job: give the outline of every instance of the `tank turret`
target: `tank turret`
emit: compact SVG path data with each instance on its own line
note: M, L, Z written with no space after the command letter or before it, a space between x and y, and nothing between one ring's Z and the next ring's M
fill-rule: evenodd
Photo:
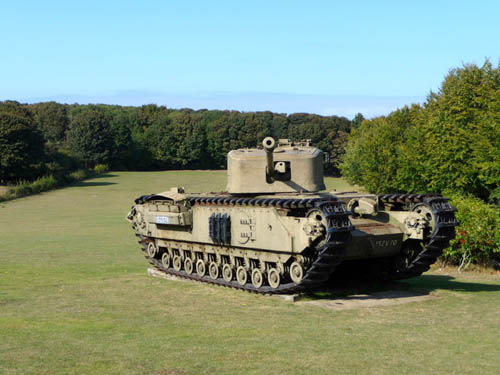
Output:
M325 189L323 178L323 154L321 150L310 145L310 141L292 142L287 139L281 139L277 142L271 137L267 137L262 141L263 148L249 148L234 150L228 153L228 180L227 191L231 194L287 193L300 192L317 192Z

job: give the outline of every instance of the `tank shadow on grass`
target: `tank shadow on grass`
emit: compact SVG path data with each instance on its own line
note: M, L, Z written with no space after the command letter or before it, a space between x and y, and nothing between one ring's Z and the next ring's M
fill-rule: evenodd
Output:
M383 298L401 298L401 292L405 292L410 296L425 296L436 290L446 290L460 292L500 292L500 285L483 283L458 281L454 277L445 275L423 275L418 278L400 281L370 281L354 280L330 281L326 286L315 292L305 294L305 298L311 300L333 299L349 297L349 299L370 299L377 298L374 294L378 295L383 294Z
M500 285L496 284L481 283L465 281L456 281L456 278L446 275L437 275L427 274L414 279L410 280L411 288L419 289L423 289L431 291L439 289L460 292L500 292Z
M335 280L334 282L330 281L323 287L316 291L305 294L305 298L311 300L333 299L349 297L351 299L367 299L374 298L372 294L375 294L398 291L399 292L411 293L413 295L429 295L429 290L421 289L412 290L407 282L385 281L371 281L350 279L352 280ZM400 293L396 293L398 296L400 299Z

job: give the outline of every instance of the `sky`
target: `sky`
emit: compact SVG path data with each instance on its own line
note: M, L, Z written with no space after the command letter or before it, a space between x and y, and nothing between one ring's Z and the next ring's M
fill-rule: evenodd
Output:
M431 90L436 91L450 69L469 63L482 65L487 57L496 66L500 60L500 1L382 1L281 1L277 0L227 1L151 1L127 0L47 1L0 0L0 100L16 100L28 103L51 100L66 103L101 103L131 105L154 103L172 108L221 109L248 111L269 110L282 113L304 112L352 117L359 112L368 117L387 114L406 104L423 102Z

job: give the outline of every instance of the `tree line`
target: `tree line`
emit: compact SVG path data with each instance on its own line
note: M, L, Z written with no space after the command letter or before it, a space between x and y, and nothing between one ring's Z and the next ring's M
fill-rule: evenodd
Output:
M288 115L270 112L250 112L182 109L178 110L152 104L135 107L130 106L62 104L55 102L47 102L32 104L23 104L13 101L0 102L0 183L13 183L23 180L32 180L43 175L60 175L81 167L92 168L99 164L107 164L113 170L213 169L222 169L226 167L226 155L230 150L243 147L254 147L266 136L272 136L276 138L309 139L329 155L324 167L329 174L338 175L340 160L345 150L348 135L354 123L344 117L297 113Z
M414 193L451 191L473 195L484 200L492 200L499 197L500 175L500 66L495 67L487 60L482 67L471 64L450 71L442 83L438 92L431 92L426 101L421 105L416 104L399 109L386 116L379 117L364 121L359 129L354 130L350 136L346 154L341 168L344 176L351 182L359 184L373 192L407 192Z

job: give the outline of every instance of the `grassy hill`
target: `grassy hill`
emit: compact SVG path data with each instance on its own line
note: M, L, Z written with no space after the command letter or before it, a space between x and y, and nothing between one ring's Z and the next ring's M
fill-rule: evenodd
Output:
M369 374L442 373L478 374L497 373L500 364L498 328L500 324L498 309L500 298L500 277L491 275L469 275L455 278L434 273L409 281L412 287L428 291L438 298L403 305L336 311L198 283L169 281L147 277L147 263L142 256L132 230L124 218L134 199L139 195L167 190L172 186L185 186L187 191L221 191L225 185L225 174L221 172L186 171L182 172L114 172L67 188L0 204L0 374L226 374L243 373L266 374L365 373ZM337 179L327 179L328 188L349 189L348 185Z

